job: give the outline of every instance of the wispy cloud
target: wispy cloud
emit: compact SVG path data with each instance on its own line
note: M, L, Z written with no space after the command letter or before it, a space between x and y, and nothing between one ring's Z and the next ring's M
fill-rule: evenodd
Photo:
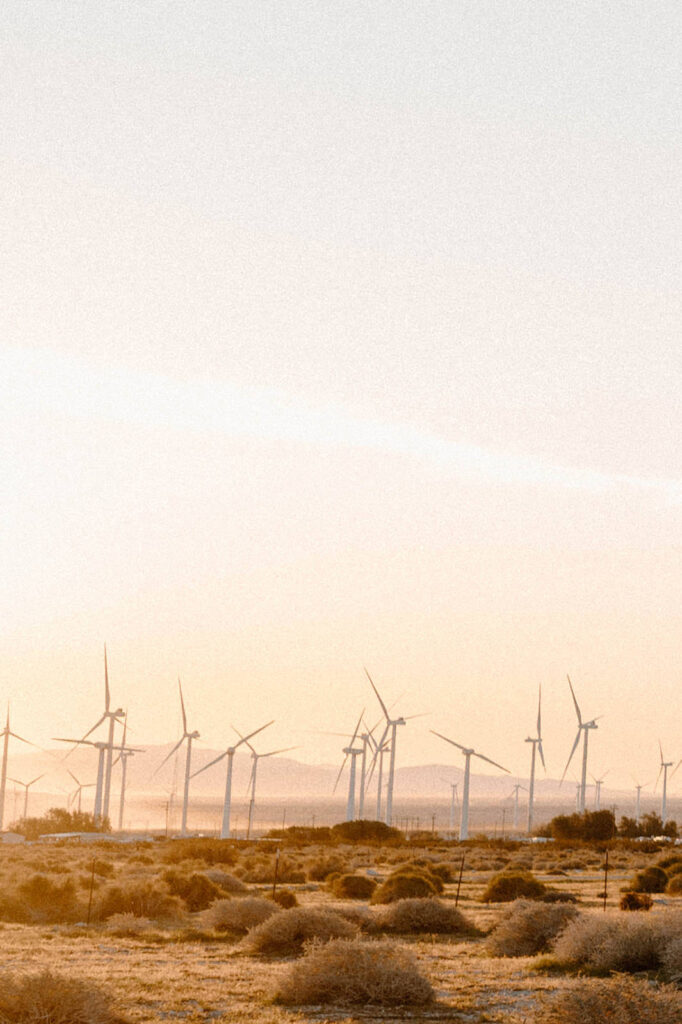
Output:
M121 422L146 428L215 433L222 436L302 443L311 446L368 448L420 461L454 476L492 483L542 485L601 492L620 487L652 492L669 501L682 502L682 480L651 478L562 466L553 462L445 439L409 425L357 417L341 408L328 405L312 405L295 396L274 389L242 386L206 379L178 380L123 368L101 368L80 359L51 352L8 349L3 356L2 403L5 415L42 415L53 413L84 419Z

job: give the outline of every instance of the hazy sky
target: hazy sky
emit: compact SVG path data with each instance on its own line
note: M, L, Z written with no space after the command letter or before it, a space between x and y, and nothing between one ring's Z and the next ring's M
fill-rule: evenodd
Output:
M11 698L17 729L38 741L86 729L101 712L102 644L108 642L113 700L128 706L136 741L163 742L177 735L176 677L182 676L191 723L210 746L228 745L231 721L243 731L276 717L264 747L299 745L302 760L341 760L335 743L314 730L351 729L363 705L378 716L362 665L402 713L432 712L401 730L398 763L458 760L427 731L433 727L521 772L526 770L539 683L545 692L545 746L550 774L561 774L576 729L564 674L571 673L586 718L602 713L589 766L623 786L656 775L659 736L669 759L682 757L680 647L682 632L680 407L682 18L677 2L491 2L77 2L7 1L3 7L1 136L3 140L0 411L2 514L0 699Z

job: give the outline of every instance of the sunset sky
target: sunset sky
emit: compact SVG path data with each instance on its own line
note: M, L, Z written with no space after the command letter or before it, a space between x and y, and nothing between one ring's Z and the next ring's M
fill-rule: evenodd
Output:
M84 732L102 712L102 647L107 642L113 700L128 707L135 742L159 743L178 738L177 676L183 681L191 725L212 748L275 717L261 749L296 745L301 761L341 761L339 743L318 732L351 729L364 705L373 725L380 711L362 670L365 664L396 713L428 713L401 730L398 763L460 762L431 727L523 774L542 683L548 774L560 777L577 728L565 674L570 673L585 717L604 716L591 740L590 770L624 787L656 777L659 736L668 760L682 758L681 220L682 12L678 3L320 1L149 3L6 0L1 48L2 218L0 426L1 556L0 704L11 699L16 730L36 741ZM670 789L682 793L682 769Z

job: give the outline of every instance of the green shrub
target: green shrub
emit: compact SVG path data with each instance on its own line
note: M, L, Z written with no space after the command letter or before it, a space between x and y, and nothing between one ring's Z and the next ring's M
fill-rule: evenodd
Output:
M426 898L437 895L437 890L435 884L423 874L403 872L389 876L382 884L377 887L371 897L371 903L376 904L387 904L401 899Z
M489 882L481 898L481 902L511 902L518 899L541 899L546 893L546 886L530 872L520 871L502 871L493 877Z
M561 903L552 905L532 900L516 900L505 910L494 927L486 942L487 951L494 957L516 957L537 955L549 949L551 943L567 924L576 917L578 912L572 907Z
M277 1001L290 1005L330 1005L423 1006L429 1004L434 998L432 986L419 972L415 959L402 947L386 942L366 942L356 939L334 939L323 945L313 944L302 960L292 965L279 982L275 995Z
M351 874L343 874L334 878L330 886L331 890L336 897L344 899L353 899L366 900L370 898L377 887L377 883L368 876Z
M298 907L287 910L283 910L249 931L243 941L244 948L251 953L266 955L285 956L300 955L305 942L315 939L322 942L326 942L334 938L348 938L356 934L356 928L347 920L329 910L310 907Z

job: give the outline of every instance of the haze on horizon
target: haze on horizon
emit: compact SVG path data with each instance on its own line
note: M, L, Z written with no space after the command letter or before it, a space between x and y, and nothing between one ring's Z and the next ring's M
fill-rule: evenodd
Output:
M402 714L431 713L400 730L398 764L461 763L428 729L437 729L524 774L541 683L548 774L560 777L576 730L565 674L570 672L585 718L604 715L591 739L590 769L623 789L656 776L659 736L667 756L680 760L681 513L680 148L682 15L677 4L373 3L98 4L10 0L4 8L2 213L6 255L0 279L2 480L0 703L11 699L15 729L36 742L84 732L102 712L102 644L107 641L113 701L129 708L131 733L137 743L165 743L179 736L176 679L182 677L191 722L208 748L227 746L233 733L275 717L267 748L299 746L294 756L309 763L340 763L340 743L319 733L352 729L361 709L380 717L362 665Z

